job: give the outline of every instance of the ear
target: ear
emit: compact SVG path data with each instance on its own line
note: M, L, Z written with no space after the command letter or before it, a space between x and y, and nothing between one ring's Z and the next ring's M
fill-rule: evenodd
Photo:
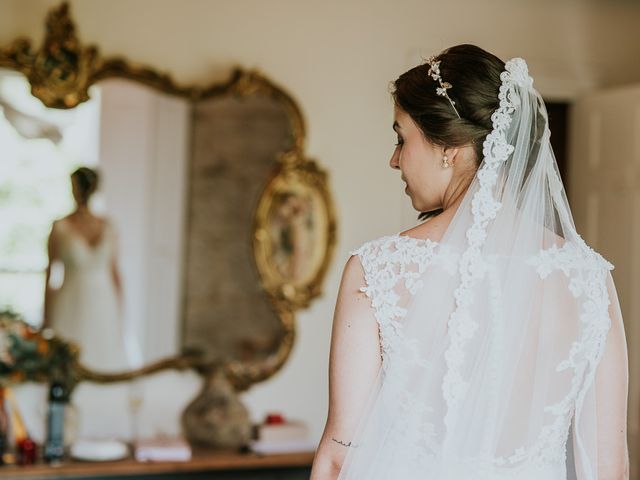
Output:
M462 149L458 147L445 147L443 151L443 155L447 155L449 164L454 165L456 161L461 155L461 151Z
M470 144L465 146L457 147L445 147L443 150L443 155L447 155L449 164L453 166L457 162L459 166L467 164L475 164L472 160L475 156L473 147Z

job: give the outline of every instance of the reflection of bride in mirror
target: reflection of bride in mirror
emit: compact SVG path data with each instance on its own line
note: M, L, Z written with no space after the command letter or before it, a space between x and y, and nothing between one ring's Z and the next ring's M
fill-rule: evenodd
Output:
M98 173L88 167L81 167L72 173L71 178L73 195L77 206L74 212L53 223L48 242L49 263L46 272L46 280L44 314L44 326L53 328L57 334L78 344L81 348L81 361L87 366L102 370L109 370L126 367L121 317L122 289L117 263L115 230L108 220L94 214L89 207L89 202L98 185ZM64 266L63 280L56 289L52 284L52 268L57 262Z

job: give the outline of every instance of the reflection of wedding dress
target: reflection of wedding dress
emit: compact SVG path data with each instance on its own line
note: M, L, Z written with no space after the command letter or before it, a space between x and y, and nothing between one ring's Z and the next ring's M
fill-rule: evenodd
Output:
M110 224L106 223L102 236L96 244L92 245L65 220L56 223L60 247L60 258L64 265L64 281L53 299L52 306L51 326L58 335L81 346L81 361L89 367L101 370L112 370L126 368L126 359L124 347L124 339L116 289L113 280L111 267L115 252L114 233Z

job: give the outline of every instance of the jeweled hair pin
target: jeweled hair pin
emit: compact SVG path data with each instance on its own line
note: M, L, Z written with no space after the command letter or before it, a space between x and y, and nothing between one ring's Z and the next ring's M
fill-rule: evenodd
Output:
M437 95L445 97L449 101L457 116L461 118L455 106L455 102L450 98L447 92L448 89L452 88L451 84L447 82L444 82L440 74L439 68L441 61L439 60L435 60L436 56L430 56L426 61L430 67L428 71L428 74L433 80L438 82L440 86L436 88Z

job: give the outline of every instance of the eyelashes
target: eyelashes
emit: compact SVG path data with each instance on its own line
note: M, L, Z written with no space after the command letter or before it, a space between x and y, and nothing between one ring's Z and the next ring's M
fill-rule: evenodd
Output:
M403 145L404 141L399 137L397 139L397 143L394 144L397 146L399 146Z

